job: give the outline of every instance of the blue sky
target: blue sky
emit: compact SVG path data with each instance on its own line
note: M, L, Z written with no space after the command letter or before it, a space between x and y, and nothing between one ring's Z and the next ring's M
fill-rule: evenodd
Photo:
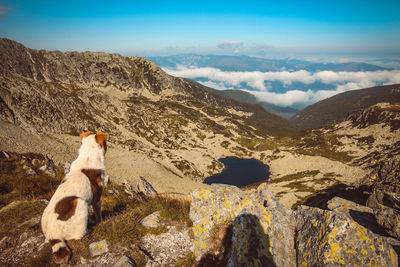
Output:
M351 57L400 57L400 1L372 1L368 0L352 1L312 1L131 1L41 1L0 0L0 36L16 40L31 48L55 50L100 51L121 53L125 55L162 55L187 53L243 54L267 57L333 56Z

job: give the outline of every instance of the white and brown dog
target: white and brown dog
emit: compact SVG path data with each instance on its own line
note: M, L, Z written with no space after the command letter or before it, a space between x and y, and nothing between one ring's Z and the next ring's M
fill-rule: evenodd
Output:
M68 174L64 178L52 197L41 218L41 226L47 242L50 242L56 263L64 263L68 262L71 256L71 252L66 243L66 240L79 239L86 235L89 216L89 209L92 204L95 213L96 223L102 221L101 210L101 199L104 183L104 158L107 148L107 135L100 132L93 134L89 131L80 135L82 144L79 150L79 154L76 160L72 163Z

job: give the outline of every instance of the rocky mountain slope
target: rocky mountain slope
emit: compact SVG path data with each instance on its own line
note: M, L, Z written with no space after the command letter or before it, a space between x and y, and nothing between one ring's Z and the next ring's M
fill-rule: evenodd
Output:
M350 113L358 110L363 109L380 102L384 102L393 103L400 102L400 84L393 84L395 85L390 85L367 88L368 89L355 90L342 93L318 102L305 108L292 117L289 121L294 125L305 128L315 128L320 127L341 121Z
M221 169L221 164L216 160L225 155L247 155L251 153L241 142L244 138L268 139L277 136L295 134L296 130L285 120L275 115L266 112L260 106L242 103L213 94L194 82L169 76L154 64L146 59L138 57L125 57L115 54L84 52L86 53L33 50L8 39L0 39L0 92L2 149L23 152L32 147L39 148L38 152L51 155L58 161L67 162L72 160L72 155L79 144L71 137L87 130L102 130L110 135L110 153L108 169L112 179L137 179L140 175L148 177L156 187L165 187L169 190L185 191L184 187L192 188L196 186L190 181L201 180ZM179 188L179 181L183 179L189 183ZM177 182L171 184L164 181L169 179Z

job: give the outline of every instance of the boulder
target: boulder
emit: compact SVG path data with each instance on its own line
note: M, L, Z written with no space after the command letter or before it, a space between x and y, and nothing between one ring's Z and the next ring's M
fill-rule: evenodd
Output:
M351 212L332 211L304 206L300 206L295 212L296 224L296 234L297 266L398 266L398 258L396 252L390 244L387 238L374 233L361 225L354 220L348 214Z
M198 261L208 250L213 242L210 238L214 227L233 221L242 209L241 203L244 198L244 192L235 186L213 184L210 188L204 189L199 189L192 192L191 197L192 199L189 216L193 223L193 231L195 239L195 244L194 255Z
M135 267L137 266L135 261L131 258L127 256L123 255L113 266L114 267Z
M339 197L335 197L328 201L328 209L338 211L338 212L343 211L345 212L349 210L353 210L361 212L365 212L372 213L372 209L366 206L363 206L356 203L352 201L348 200Z
M376 217L379 224L386 229L389 234L400 240L400 193L389 192L377 189L375 189L372 194L367 201L367 205L371 208Z
M270 240L268 235L264 231L264 229L259 220L256 216L244 213L239 215L233 222L232 249L231 257L229 258L228 267L241 266L275 266L272 255L270 251Z
M211 240L213 229L219 225L232 221L232 251L228 260L228 266L243 266L256 265L265 266L266 263L281 266L291 266L295 265L294 233L295 227L292 211L286 208L278 202L269 190L265 183L254 190L249 191L245 193L237 187L226 185L212 185L210 189L195 190L192 194L192 202L190 212L190 217L193 222L193 230L195 237L195 248L194 252L197 259L201 258L211 245Z
M124 180L122 184L125 186L125 191L133 197L136 198L143 200L144 199L148 196L153 196L157 195L157 192L153 187L145 178L141 177L140 178L140 179L133 184L131 184L126 180Z
M160 212L158 211L155 212L149 215L142 219L141 224L143 226L147 228L155 228L160 226Z
M91 243L89 246L89 250L91 257L95 257L106 253L109 251L108 248L108 244L106 240L101 240L103 241L95 242Z
M153 187L145 178L141 177L140 178L136 183L134 187L134 188L137 193L141 193L146 196L157 195L157 192Z

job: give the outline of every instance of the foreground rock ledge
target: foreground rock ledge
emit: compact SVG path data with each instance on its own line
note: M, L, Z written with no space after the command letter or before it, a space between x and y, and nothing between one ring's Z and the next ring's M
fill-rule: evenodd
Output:
M221 185L212 185L210 189L197 190L192 193L192 202L190 212L190 217L193 222L193 230L195 237L195 248L194 252L197 260L200 260L203 255L207 252L213 242L212 235L214 229L220 225L232 224L232 249L228 262L228 266L265 266L265 264L271 264L279 266L295 266L294 233L295 226L292 211L286 208L280 203L275 198L269 190L266 184L263 184L256 189L246 193L236 187L227 185Z
M190 212L190 217L193 222L193 230L195 238L195 245L194 252L196 259L200 260L212 250L216 229L222 226L232 228L231 244L224 261L229 266L371 266L398 266L398 256L392 246L397 245L400 241L377 234L356 222L353 215L357 212L372 216L371 209L343 199L335 198L330 204L330 210L301 206L295 211L285 208L271 193L266 184L262 184L256 189L245 192L234 186L216 184L207 189L197 190L192 193L192 200Z

